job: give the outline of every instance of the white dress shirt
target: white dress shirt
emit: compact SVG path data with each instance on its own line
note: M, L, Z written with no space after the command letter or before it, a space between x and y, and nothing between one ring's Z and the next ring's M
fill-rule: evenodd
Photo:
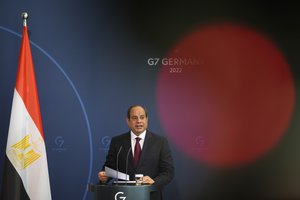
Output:
M137 137L141 138L139 142L141 147L141 151L143 149L143 145L145 140L146 133L146 129L145 131L138 136L136 136L131 130L131 141L132 153L134 157L134 151L136 140L135 138Z

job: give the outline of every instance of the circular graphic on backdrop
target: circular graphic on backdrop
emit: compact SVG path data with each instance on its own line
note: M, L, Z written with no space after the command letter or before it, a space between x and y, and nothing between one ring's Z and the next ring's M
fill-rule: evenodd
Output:
M157 103L160 119L166 132L178 148L186 154L199 162L218 167L232 167L247 164L254 161L268 152L278 143L288 126L293 111L295 100L294 84L288 63L275 45L267 38L248 27L243 25L225 24L208 25L195 31L177 43L170 51L167 56L161 60L161 66L157 82Z

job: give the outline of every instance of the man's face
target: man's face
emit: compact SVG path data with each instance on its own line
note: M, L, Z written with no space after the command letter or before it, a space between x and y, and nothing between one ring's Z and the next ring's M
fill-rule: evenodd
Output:
M148 123L148 119L146 116L144 109L142 107L136 106L138 107L133 107L130 112L130 119L126 118L128 126L132 131L134 134L138 136L139 135L147 129Z

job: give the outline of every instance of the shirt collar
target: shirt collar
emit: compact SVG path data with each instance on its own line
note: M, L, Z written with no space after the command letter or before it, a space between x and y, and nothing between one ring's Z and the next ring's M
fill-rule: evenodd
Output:
M135 139L137 137L141 138L141 140L144 140L146 135L146 130L143 132L138 136L137 136L131 131L130 130L131 138L131 139Z

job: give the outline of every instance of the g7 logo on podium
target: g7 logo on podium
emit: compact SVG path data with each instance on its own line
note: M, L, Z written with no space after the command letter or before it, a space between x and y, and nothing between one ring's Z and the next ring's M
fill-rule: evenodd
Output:
M124 195L124 192L117 192L115 195L115 200L125 200L126 198L126 196L118 196L120 195Z

